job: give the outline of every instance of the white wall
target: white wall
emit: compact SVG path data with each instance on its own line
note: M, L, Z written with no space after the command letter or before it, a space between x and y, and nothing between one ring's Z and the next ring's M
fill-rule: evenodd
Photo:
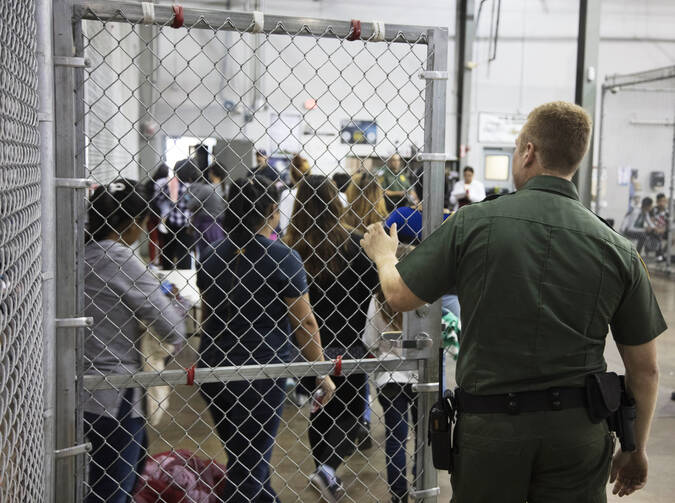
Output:
M493 0L487 0L481 16L474 56L477 67L473 72L472 109L468 162L474 165L482 177L480 162L483 145L477 142L477 117L479 112L504 112L526 114L536 105L549 100L573 100L576 65L576 46L578 2L571 0L510 0L502 3L502 14L496 60L488 64L488 33L491 20ZM245 125L242 114L227 114L221 102L244 96L241 106L252 103L250 50L241 42L253 40L251 35L228 34L192 31L188 40L178 41L183 31L165 30L160 45L160 54L176 47L181 57L163 59L163 66L179 77L174 81L168 72L158 71L158 84L164 99L158 101L157 113L167 134L178 135L234 137L243 134L266 146L264 130L269 111L262 108L251 123ZM302 104L306 98L329 89L338 96L345 91L344 86L312 80L312 68L324 64L320 73L330 79L337 78L336 66L344 79L363 77L356 67L345 67L359 43L346 43L339 48L336 41L322 42L329 51L336 49L329 64L325 52L308 50L312 41L303 38L297 45L282 49L278 37L267 37L259 56L270 67L258 87L268 96L270 108L298 110L309 123L329 129L339 127L340 118L355 115L362 107L363 118L369 118L371 106L379 123L391 131L388 135L394 142L420 143L421 131L405 137L419 122L418 118L401 118L401 109L382 110L382 105L393 101L367 98L362 91L354 93L329 118L325 111L336 104L333 98L325 98L319 109L305 113ZM627 73L675 64L675 2L668 0L604 0L602 7L601 42L597 82L601 83L606 74ZM379 20L389 23L444 26L450 29L448 68L453 69L454 2L447 0L427 0L420 2L405 0L343 0L338 2L326 0L269 0L260 3L265 13L313 18ZM303 136L300 146L325 172L333 169L350 149L328 136ZM377 92L384 96L405 85L414 94L421 84L415 77L404 84L405 74L415 66L411 60L405 68L389 67L391 85L384 82ZM447 151L454 152L455 92L452 78L448 88ZM195 4L222 9L229 3L232 9L241 10L254 1L203 0L182 2L188 8ZM358 147L352 151L359 155L376 154L387 155L395 146L384 143L376 148ZM625 200L622 189L607 185L607 208L614 207L613 199ZM619 128L611 134L619 152L624 144L620 136L632 134L625 128ZM660 136L649 140L648 150L668 150ZM297 75L289 75L287 63L294 66ZM192 68L186 69L185 61L194 59ZM310 83L303 90L300 82ZM224 75L228 86L221 84Z

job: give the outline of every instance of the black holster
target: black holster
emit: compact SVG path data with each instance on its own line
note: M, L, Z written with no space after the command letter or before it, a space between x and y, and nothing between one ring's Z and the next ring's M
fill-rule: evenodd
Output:
M592 422L597 423L606 420L610 431L615 433L620 442L622 451L630 452L635 450L635 432L636 406L635 401L627 389L625 383L625 377L612 372L605 372L589 375L586 380L586 387L588 411Z
M429 416L429 433L428 442L431 446L433 464L436 469L449 471L447 472L451 474L453 469L452 448L452 427L455 417L455 410L454 396L452 390L446 390L441 399L432 406Z

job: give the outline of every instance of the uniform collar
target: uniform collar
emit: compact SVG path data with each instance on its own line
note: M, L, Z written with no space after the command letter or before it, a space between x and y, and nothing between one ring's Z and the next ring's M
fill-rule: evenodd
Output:
M571 182L565 179L559 177L547 175L539 175L528 180L524 186L519 190L537 190L555 193L579 201L580 199L576 186Z

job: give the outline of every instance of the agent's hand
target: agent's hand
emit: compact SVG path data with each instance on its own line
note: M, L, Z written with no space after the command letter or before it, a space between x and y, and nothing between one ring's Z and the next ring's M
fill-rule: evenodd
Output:
M620 497L629 495L645 486L647 481L648 465L648 459L645 451L624 452L620 451L615 454L612 462L610 479L610 483L616 482L613 488L613 494Z
M384 260L392 257L395 258L399 242L397 235L397 226L395 223L391 226L389 235L386 234L381 223L368 225L367 231L361 241L361 245L370 259L377 264Z
M322 406L329 402L333 396L335 392L336 387L330 376L320 377L322 376L316 376L316 385L323 390L324 394L322 401Z

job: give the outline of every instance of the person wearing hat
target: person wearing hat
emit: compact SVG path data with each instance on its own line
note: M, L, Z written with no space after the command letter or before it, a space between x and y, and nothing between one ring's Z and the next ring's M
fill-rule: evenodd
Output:
M380 224L371 225L362 242L369 257L375 262L386 301L396 311L409 311L436 300L455 287L461 303L462 332L457 367L457 417L453 441L452 502L461 503L606 502L606 481L615 482L613 494L628 495L646 485L648 468L647 445L658 389L658 371L655 338L667 328L652 289L646 267L632 244L583 206L572 178L587 151L592 128L590 117L580 106L557 101L534 108L517 138L513 162L513 177L517 192L461 208L399 263L396 257L396 225L388 236ZM586 385L606 373L604 350L609 327L624 362L627 387L636 401L635 450L614 454L615 442L604 419L591 420Z

